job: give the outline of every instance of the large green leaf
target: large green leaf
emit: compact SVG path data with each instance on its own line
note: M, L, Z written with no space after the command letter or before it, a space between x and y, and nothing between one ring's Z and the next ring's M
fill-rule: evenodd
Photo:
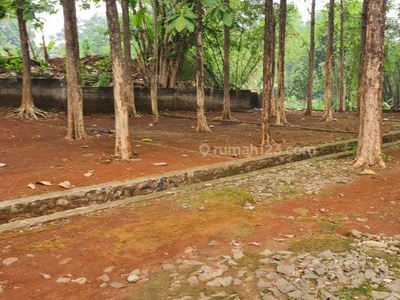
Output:
M230 27L231 25L232 27L232 18L230 14L228 13L224 13L223 16L223 20L222 20L224 24L225 25Z
M144 7L134 14L134 15L132 19L132 22L135 27L140 27L143 21L145 16L146 10Z
M180 16L174 21L176 30L179 32L181 32L186 26L186 20L184 16L182 15Z

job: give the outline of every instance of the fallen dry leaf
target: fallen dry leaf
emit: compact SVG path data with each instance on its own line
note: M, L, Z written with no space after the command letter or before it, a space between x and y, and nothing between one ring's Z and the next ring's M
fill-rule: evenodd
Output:
M59 183L59 186L64 188L66 189L70 189L76 187L73 185L68 181L64 181L64 182Z
M151 165L156 166L165 166L168 164L165 162L157 162L159 163L154 163Z
M358 174L360 175L376 175L376 174L373 170L367 169L365 169Z
M83 174L85 177L90 177L94 174L93 173L92 171L89 171Z
M31 183L27 185L27 187L34 190L36 187L36 185L32 183Z
M52 184L48 181L37 181L39 182L35 182L38 184L47 186L51 186Z

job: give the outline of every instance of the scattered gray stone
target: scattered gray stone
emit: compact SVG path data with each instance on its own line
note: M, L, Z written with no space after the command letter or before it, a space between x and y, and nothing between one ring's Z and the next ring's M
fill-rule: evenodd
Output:
M231 251L233 256L233 259L238 260L244 257L244 254L242 250L237 248L233 248L235 249L231 249L233 250Z
M290 292L287 294L290 299L301 299L303 298L303 294L300 290L297 290Z
M282 278L279 278L275 283L276 288L282 293L285 294L295 290L296 289L294 285L290 283L286 280Z
M197 286L199 283L199 281L197 277L196 276L192 276L188 278L188 283L193 286Z
M374 248L386 248L387 246L387 244L383 242L374 241L370 240L366 240L368 241L363 241L362 244L364 246Z
M11 258L7 258L2 261L2 265L4 266L8 266L18 261L19 259L16 257L9 257Z
M375 291L372 291L372 295L373 299L385 299L392 295L391 294L387 292L377 291L373 290Z
M354 230L349 231L348 235L354 237L358 239L361 239L362 237L362 232L359 231L354 229Z
M272 255L274 253L271 251L272 250L266 249L264 251L259 254L264 255L268 257Z
M257 285L257 289L260 291L266 291L270 289L271 287L271 285L265 280L261 278L261 279L258 280Z
M339 298L328 292L322 289L320 291L322 298L322 299L329 300L339 300Z
M292 274L295 270L295 266L293 265L280 265L278 266L277 267L277 272L288 276L292 275Z
M103 271L103 272L108 273L110 273L114 271L115 269L115 267L113 266L112 266L105 268Z
M139 281L140 281L141 277L135 274L130 274L126 279L127 282L131 283L135 283Z
M104 275L99 276L97 279L102 281L106 283L110 281L110 277L106 274L102 274Z

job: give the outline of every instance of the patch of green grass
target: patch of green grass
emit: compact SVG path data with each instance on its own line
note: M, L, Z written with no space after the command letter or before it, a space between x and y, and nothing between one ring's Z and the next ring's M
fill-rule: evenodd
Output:
M249 272L253 272L259 269L260 265L259 260L267 258L264 255L256 253L245 253L245 256L239 260L236 261L238 265L236 266L239 268L245 268L249 270Z
M169 275L169 271L161 271L152 275L150 280L146 282L139 286L140 288L136 290L129 296L124 299L129 299L133 300L140 299L156 300L161 299L167 299L169 288L173 281L173 280Z
M358 287L355 288L345 287L335 293L335 296L342 300L347 300L360 299L373 300L372 293L373 290L378 291L388 291L388 290L382 287L376 287L372 288L371 284L369 282L365 281L364 281L362 285Z
M63 238L55 237L54 238L47 240L42 241L31 245L27 247L29 250L37 252L47 251L51 251L64 248L69 242L71 240L67 238Z
M400 261L399 261L397 256L386 253L376 251L372 250L367 250L366 253L371 257L374 259L381 259L385 260L390 268L394 270L395 273L399 275L400 273Z
M202 205L206 203L224 203L231 204L239 206L243 206L247 203L254 203L255 201L253 197L244 189L236 187L219 187L203 191L200 193L196 193L190 200L186 199L182 199L187 203L194 206L198 206Z
M307 238L302 239L294 240L289 244L288 250L297 253L310 253L317 254L324 251L329 250L336 253L347 251L352 249L351 245L352 241L346 238L334 235L320 235L318 236L314 236Z

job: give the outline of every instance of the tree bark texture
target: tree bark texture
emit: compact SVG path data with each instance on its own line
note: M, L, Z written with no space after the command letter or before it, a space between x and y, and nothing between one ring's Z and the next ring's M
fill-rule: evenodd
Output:
M362 97L363 93L363 88L362 77L364 72L363 67L364 69L364 59L365 51L362 50L365 49L366 28L367 26L367 20L368 6L369 0L364 0L362 6L361 27L360 49L360 60L359 69L358 80L357 101L357 111L358 117L360 114Z
M123 160L129 160L132 156L132 151L129 128L128 105L124 88L124 75L123 58L121 46L120 26L119 24L117 7L115 0L106 0L106 14L108 26L111 52L114 89L115 126L115 156L119 157Z
M363 72L361 79L362 91L360 105L360 124L357 154L354 164L354 167L378 165L384 167L385 165L382 156L382 143L381 126L382 110L383 72L384 44L385 16L386 4L386 0L377 0L373 1L368 1L365 38L365 42L363 50L364 63Z
M223 87L224 95L222 120L231 120L232 118L231 108L230 91L230 27L225 25L224 26L224 53L223 68L224 76ZM229 6L231 0L225 0L225 4Z
M278 42L279 46L278 59L278 98L277 105L276 124L279 125L289 125L289 124L286 118L284 106L284 75L285 53L285 48L286 26L286 17L287 5L286 0L280 0L279 19L279 38Z
M153 0L153 55L151 65L152 74L151 83L151 91L150 89L151 97L151 105L153 117L153 122L158 122L159 118L158 105L158 62L159 55L158 54L158 24L157 26L158 17L157 0Z
M126 96L128 101L128 110L129 114L137 118L139 115L136 110L135 103L133 82L132 81L132 66L131 43L130 27L129 6L129 0L122 0L121 2L123 26L123 40L124 66L125 70L124 74L125 78Z
M324 113L322 119L323 122L325 122L333 120L332 116L331 103L332 76L333 70L333 49L334 27L334 0L330 0L329 5L328 31L327 46L326 54L325 71L325 84L324 93L325 91L324 100Z
M276 117L277 115L277 109L278 103L277 105L278 100L274 87L275 83L276 65L276 21L274 17L273 28L273 36L272 34L273 40L272 44L271 65L271 69L272 87L272 91L270 109L270 117Z
M79 49L78 34L76 13L75 0L63 0L62 3L63 7L66 50L67 95L67 132L66 139L79 140L84 139L86 135L84 124L83 111L83 100L81 78L80 68Z
M313 94L314 76L315 53L315 13L316 1L312 0L311 9L310 33L310 39L309 62L309 74L308 78L307 91L306 108L305 115L311 116L313 108L312 107Z
M274 81L272 77L272 60L274 48L273 46L274 36L274 29L273 0L265 0L265 19L264 42L264 47L263 70L263 90L262 113L261 125L262 127L262 134L261 145L264 146L272 143L273 141L271 136L270 125L270 109L272 97L273 89L273 85Z
M204 101L205 103L204 90L204 75L203 42L203 9L201 4L201 0L196 0L196 10L197 20L196 37L197 65L196 80L196 84L197 96L196 94L197 102L197 125L196 132L206 132L211 131L207 123L207 120L205 114Z
M346 110L346 89L345 66L344 43L344 19L345 15L343 3L343 0L340 0L340 18L339 41L339 95L338 108L338 112L345 112Z
M31 61L29 53L29 40L26 23L24 16L23 1L19 0L16 4L17 4L17 9L16 9L21 46L22 58L22 94L21 105L17 111L17 117L24 119L33 119L37 120L40 116L44 117L48 114L40 110L35 107L34 102L32 91L31 72Z

